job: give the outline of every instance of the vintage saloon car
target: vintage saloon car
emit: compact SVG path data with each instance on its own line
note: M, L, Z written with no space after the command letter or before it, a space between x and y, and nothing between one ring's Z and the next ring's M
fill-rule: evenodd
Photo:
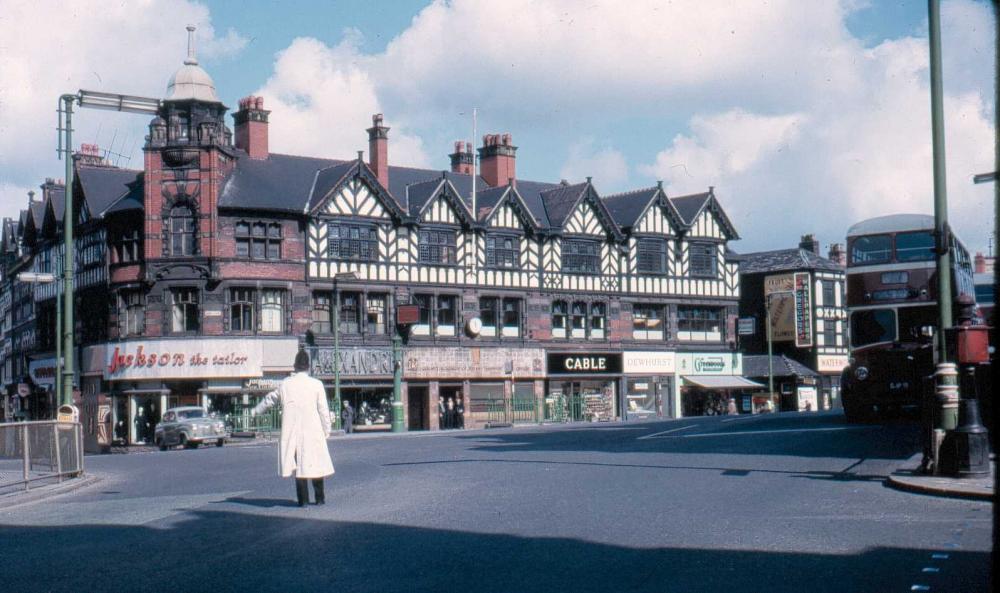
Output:
M213 442L219 447L223 446L227 437L226 429L222 420L211 417L202 407L191 406L168 409L163 415L160 423L155 426L154 443L163 451L172 446L178 445L188 448L195 448L200 444Z

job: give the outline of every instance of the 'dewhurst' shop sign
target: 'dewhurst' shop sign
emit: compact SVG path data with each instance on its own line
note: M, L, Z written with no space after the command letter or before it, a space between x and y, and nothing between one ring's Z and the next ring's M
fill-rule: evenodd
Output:
M148 380L261 376L263 344L258 340L222 340L214 338L203 340L156 340L134 341L112 344L107 346L103 376L107 380Z

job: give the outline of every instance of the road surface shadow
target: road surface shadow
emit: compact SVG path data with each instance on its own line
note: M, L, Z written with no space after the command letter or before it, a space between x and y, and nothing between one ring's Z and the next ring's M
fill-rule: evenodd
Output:
M216 510L200 510L149 526L0 527L0 556L12 559L3 569L4 590L21 592L101 590L112 591L248 591L451 592L614 592L725 591L729 593L871 592L911 590L913 584L928 585L932 591L986 591L990 558L987 552L885 547L870 548L858 554L780 552L752 549L705 549L694 547L623 546L571 538L529 537L495 532L522 528L502 524L484 511L485 533L318 519L305 508L301 517L267 516ZM939 574L922 573L920 568L936 564L944 567ZM949 554L947 561L931 559L935 552ZM581 515L580 521L595 520Z
M212 504L217 504L230 503L244 505L261 508L289 507L288 508L298 507L297 501L287 499L274 499L256 498L234 497L230 497L220 501L213 501Z

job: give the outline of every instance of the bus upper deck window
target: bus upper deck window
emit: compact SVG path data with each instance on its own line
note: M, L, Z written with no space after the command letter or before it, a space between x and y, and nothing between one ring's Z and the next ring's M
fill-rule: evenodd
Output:
M889 262L891 253L891 237L888 235L870 235L855 238L852 243L850 252L851 258L851 263L858 265Z
M896 235L896 259L901 262L920 261L932 261L935 257L935 243L933 235L928 231L901 233Z

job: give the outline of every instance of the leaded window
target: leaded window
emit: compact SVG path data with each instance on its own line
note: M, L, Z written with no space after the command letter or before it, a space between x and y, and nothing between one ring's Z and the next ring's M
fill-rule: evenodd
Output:
M281 258L282 227L280 223L274 223L238 221L235 226L236 257L245 257L256 260L277 260Z
M488 267L496 268L511 269L519 266L520 244L520 238L512 235L491 235L486 238L486 263Z
M642 238L637 240L637 269L639 273L646 274L665 274L667 271L667 255L666 240L654 238Z
M697 242L692 242L689 247L689 268L691 276L708 277L717 277L717 254L716 247L713 243Z
M562 268L564 272L588 274L597 274L599 270L599 245L598 241L582 240L573 240L567 239L562 242L561 252L562 256Z
M456 264L456 241L457 233L452 230L420 230L418 235L419 259L420 263L439 264Z
M329 256L334 259L362 261L377 261L379 255L377 230L374 225L356 224L350 224L339 222L330 222L329 227Z

